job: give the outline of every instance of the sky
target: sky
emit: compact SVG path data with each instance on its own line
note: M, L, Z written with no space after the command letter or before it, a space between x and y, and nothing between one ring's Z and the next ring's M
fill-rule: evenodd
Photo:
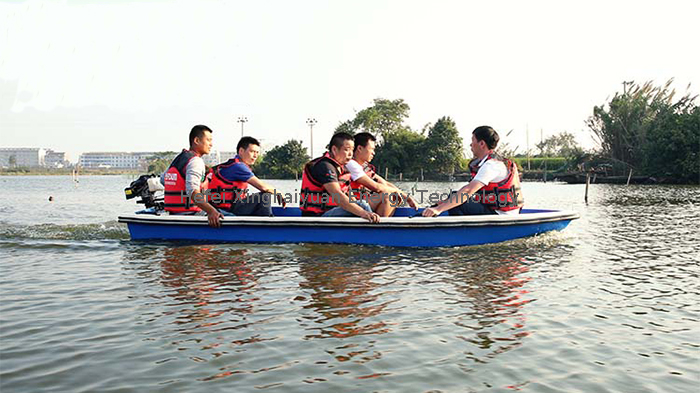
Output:
M402 99L412 108L407 123L416 131L446 115L456 122L467 149L471 131L479 125L490 125L500 132L504 141L525 151L528 131L530 148L545 137L564 131L572 132L585 148L596 146L585 123L593 110L622 89L622 81L663 83L673 77L676 91L700 93L700 54L698 50L700 1L501 1L495 2L378 0L356 1L0 1L0 147L44 147L67 152L73 162L86 151L175 151L187 147L187 135L194 124L205 124L214 130L214 149L233 150L241 132L237 118L246 116L245 134L259 138L266 150L294 138L309 146L307 118L314 117L314 155L319 155L336 126L372 104L373 98Z

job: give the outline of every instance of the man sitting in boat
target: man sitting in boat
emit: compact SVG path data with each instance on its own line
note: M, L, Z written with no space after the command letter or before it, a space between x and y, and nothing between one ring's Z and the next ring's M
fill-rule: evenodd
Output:
M373 212L369 204L365 201L351 201L348 195L350 180L350 174L345 167L348 161L353 158L354 144L353 137L349 134L341 132L333 135L326 153L321 157L315 159L305 165L302 177L302 188L300 194L300 207L303 216L346 217L358 216L364 218L373 223L379 222L379 215Z
M219 227L223 214L207 202L205 195L201 193L205 176L205 164L201 155L209 154L212 147L212 130L204 125L195 125L189 135L190 150L183 149L181 153L177 155L161 178L164 188L164 209L172 214L206 214L211 227Z
M260 142L253 137L245 136L240 139L237 145L237 155L224 163L214 166L207 175L209 196L210 203L216 207L232 213L237 216L273 216L271 207L272 201L271 195L275 195L279 203L284 207L286 206L284 198L273 188L255 176L251 169L260 154ZM248 194L249 184L261 191L260 193Z
M494 153L499 141L499 135L494 129L488 126L480 126L473 131L470 145L474 158L469 165L472 176L472 180L447 199L442 201L435 206L425 209L421 215L428 217L436 216L447 210L450 215L519 214L524 202L520 186L519 174L515 163Z
M366 200L370 205L373 211L383 217L388 217L392 216L397 206L404 200L415 209L416 205L413 199L393 184L387 181L377 174L374 166L370 163L373 158L375 153L376 139L372 134L364 132L354 135L354 151L353 158L345 166L350 173L351 179L351 194L353 198L360 200Z

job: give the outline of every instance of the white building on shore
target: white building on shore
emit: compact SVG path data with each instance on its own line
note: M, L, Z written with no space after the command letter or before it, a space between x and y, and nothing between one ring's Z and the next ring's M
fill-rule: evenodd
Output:
M0 148L0 167L6 168L27 167L48 167L59 168L68 165L64 152L58 152L45 148Z
M83 168L124 169L147 169L149 161L155 157L159 153L155 152L87 152L81 154L79 160L79 166ZM212 166L225 161L235 156L235 152L219 152L214 149L211 153L202 157L207 166Z
M236 151L220 151L219 154L220 163L226 162L228 160L235 157L237 153Z
M106 169L110 168L121 169L145 169L147 162L155 153L153 152L87 152L80 155L79 165L84 168L102 168Z

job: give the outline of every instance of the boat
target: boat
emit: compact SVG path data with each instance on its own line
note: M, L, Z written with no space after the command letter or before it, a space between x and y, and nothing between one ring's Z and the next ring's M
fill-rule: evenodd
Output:
M523 209L519 215L448 216L446 212L437 217L421 217L422 210L399 206L392 217L381 218L381 222L373 224L359 217L304 217L298 207L273 207L273 217L242 216L227 216L222 219L220 228L210 227L206 215L172 215L164 211L163 198L156 195L164 190L155 174L141 176L124 189L126 200L137 198L137 204L143 204L146 208L134 214L117 217L118 221L127 224L132 241L176 241L242 243L329 243L408 247L439 247L462 246L496 243L563 229L573 220L579 218L578 212L562 210Z
M421 209L417 210L407 207L398 207L393 217L383 218L376 225L358 217L302 217L298 207L273 207L274 217L227 216L222 220L220 229L210 227L206 216L171 215L151 208L138 213L118 217L119 222L127 224L132 240L147 241L180 241L236 243L326 243L410 247L444 247L476 245L501 242L564 229L572 220L580 218L575 211L557 210L525 209L518 215L449 216L445 212L441 216L428 218L420 216Z

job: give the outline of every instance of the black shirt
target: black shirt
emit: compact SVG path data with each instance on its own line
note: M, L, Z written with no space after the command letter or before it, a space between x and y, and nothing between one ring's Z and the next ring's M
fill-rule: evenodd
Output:
M332 182L339 182L339 171L337 166L328 159L321 159L310 169L311 177L316 181L322 184L326 184Z

